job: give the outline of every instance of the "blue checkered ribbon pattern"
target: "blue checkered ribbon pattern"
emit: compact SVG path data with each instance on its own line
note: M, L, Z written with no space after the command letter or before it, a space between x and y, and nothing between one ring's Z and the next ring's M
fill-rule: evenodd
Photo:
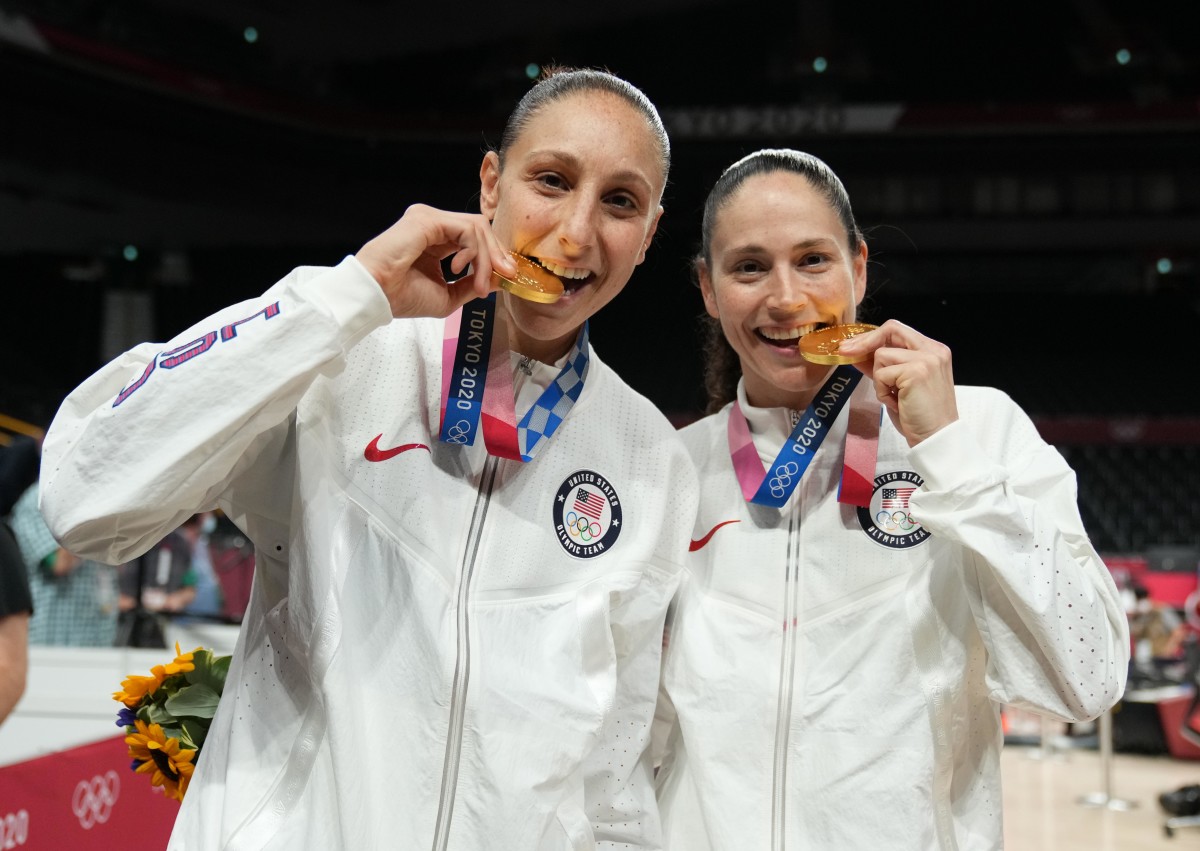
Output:
M586 322L568 359L558 375L523 417L517 428L523 461L529 462L536 453L555 432L580 396L590 367L588 352L588 325Z

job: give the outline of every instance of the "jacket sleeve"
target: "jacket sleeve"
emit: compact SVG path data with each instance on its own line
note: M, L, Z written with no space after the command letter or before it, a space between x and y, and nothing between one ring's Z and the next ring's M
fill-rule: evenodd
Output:
M962 578L975 622L987 650L987 682L992 700L1074 721L1097 717L1115 703L1124 691L1129 655L1128 623L1112 577L1088 539L1076 504L1076 477L1058 451L1044 442L1027 416L1003 393L988 390L983 411L966 409L975 422L957 421L913 448L911 458L924 482L909 502L913 516L934 535L963 546Z
M72 552L112 564L128 561L146 551L195 511L213 506L262 455L281 443L300 398L318 376L335 374L342 367L345 352L371 331L392 319L382 289L357 261L349 257L335 268L299 267L260 297L221 310L162 345L142 344L102 368L66 397L45 437L41 470L41 508L55 537Z

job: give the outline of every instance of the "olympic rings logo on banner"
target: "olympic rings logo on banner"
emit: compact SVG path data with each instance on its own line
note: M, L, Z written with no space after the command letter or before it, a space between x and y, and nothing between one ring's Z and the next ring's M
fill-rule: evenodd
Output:
M468 434L470 430L470 424L465 420L460 420L449 428L445 440L447 442L461 445L466 443Z
M775 475L768 483L772 496L776 498L780 498L784 496L786 490L791 484L794 476L798 473L799 469L798 465L794 462L790 461L775 467L773 471Z
M102 776L94 776L90 781L84 780L77 783L72 800L72 809L84 829L89 830L97 824L101 824L107 821L119 796L120 788L119 777L115 771L110 770Z
M579 538L584 543L600 537L602 530L599 524L592 521L587 517L570 510L565 516L564 520L569 533L574 538Z

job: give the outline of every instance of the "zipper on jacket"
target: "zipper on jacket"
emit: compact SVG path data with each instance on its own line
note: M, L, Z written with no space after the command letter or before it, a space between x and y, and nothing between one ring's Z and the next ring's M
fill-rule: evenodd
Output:
M456 660L453 678L446 749L433 847L433 851L446 851L455 802L470 664L469 609L470 590L483 527L500 459L495 456L487 455L465 544L457 596L457 629Z
M783 851L785 844L785 821L787 782L787 761L792 710L800 589L800 553L799 514L800 494L796 494L793 508L789 515L787 550L785 566L784 617L772 786L772 851Z

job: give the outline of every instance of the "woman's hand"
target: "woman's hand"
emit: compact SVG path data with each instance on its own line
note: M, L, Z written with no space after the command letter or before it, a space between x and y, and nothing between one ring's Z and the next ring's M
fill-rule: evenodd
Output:
M480 214L452 213L419 204L409 207L396 223L362 247L355 256L379 283L388 299L394 317L446 316L471 299L485 296L494 288L491 275L493 268L510 276L517 272L507 250L497 240L487 219ZM450 270L455 275L463 275L449 283L442 272L442 261L451 255Z
M888 411L894 426L903 434L910 446L914 446L958 418L952 368L951 351L946 345L926 337L908 326L895 320L889 320L877 329L845 340L839 346L839 352L848 355L870 354L870 358L855 364L874 384L877 395Z

